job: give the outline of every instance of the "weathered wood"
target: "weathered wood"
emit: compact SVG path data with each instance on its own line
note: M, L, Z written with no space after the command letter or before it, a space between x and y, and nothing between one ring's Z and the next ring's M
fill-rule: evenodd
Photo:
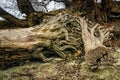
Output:
M105 45L103 45L104 41L108 40L109 34L110 34L110 30L112 30L112 28L106 28L105 30L104 26L103 26L99 24L94 24L90 21L86 20L82 18L81 19L80 17L78 22L81 24L82 30L82 37L85 49L85 60L87 65L89 65L92 70L93 70L97 69L100 62L102 63L103 62L108 61L106 64L110 63L112 62L108 62L113 60L110 60L110 59L114 59L112 57L109 59L109 58L105 58L107 59L104 61L101 60L105 57L103 56L110 56L110 52L109 51ZM96 30L98 29L98 31L96 34Z
M63 12L50 19L46 24L46 22L42 22L41 25L35 26L36 27L18 29L0 30L0 50L2 55L0 55L0 61L2 65L0 67L4 67L9 66L4 64L9 63L10 66L11 62L14 64L19 61L23 60L24 61L29 60L33 58L36 58L41 59L45 62L49 60L49 59L44 56L44 52L47 52L48 49L48 53L51 53L56 54L63 59L67 59L68 57L67 55L71 53L73 54L76 53L78 54L79 49L80 51L81 52L83 44L81 36L81 30L80 26L76 20L77 19L68 14L64 12ZM16 58L12 58L15 54L16 56ZM9 61L6 59L8 59L9 56ZM4 58L5 56L6 57L8 58ZM2 57L3 55L4 57ZM15 61L17 62L14 62Z
M47 20L47 21L41 23L40 25L29 28L16 29L2 30L0 32L0 44L1 54L6 55L4 56L9 56L10 59L9 60L11 59L13 55L11 54L15 53L18 56L17 54L20 53L27 55L24 60L28 60L34 58L41 59L45 62L50 60L45 56L45 53L48 54L50 53L51 57L53 55L55 58L55 54L63 59L68 59L69 57L70 59L69 54L79 54L79 55L76 56L78 57L80 56L80 51L83 55L85 51L85 60L88 65L93 66L97 64L98 65L99 64L96 60L100 58L100 62L102 62L101 57L102 55L104 58L104 52L107 57L109 52L109 50L103 44L104 41L108 39L110 29L109 28L105 28L99 24L94 24L91 22L80 17L78 19L78 16L80 13L73 15L69 14L71 13L69 12L64 11L60 13L52 18ZM5 59L7 58L0 56L2 66L8 66L4 64L6 63L4 62L9 62ZM91 57L89 56L95 56L95 59L91 60ZM22 59L18 57L16 59L20 60ZM98 51L98 53L95 52Z

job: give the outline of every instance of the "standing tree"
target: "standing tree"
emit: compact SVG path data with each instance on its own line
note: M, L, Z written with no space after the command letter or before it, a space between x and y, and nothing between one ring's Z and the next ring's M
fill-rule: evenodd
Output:
M35 12L35 11L30 1L28 0L17 0L18 7L21 13L26 13L24 14L28 15L33 12Z
M110 17L112 4L112 0L102 0L101 2L101 6L102 8L101 9L104 15L104 17L107 19L104 21L108 21L109 17Z

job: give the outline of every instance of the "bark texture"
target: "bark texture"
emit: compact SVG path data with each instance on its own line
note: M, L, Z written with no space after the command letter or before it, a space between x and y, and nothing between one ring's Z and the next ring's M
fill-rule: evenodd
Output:
M75 55L73 58L77 57L83 50L83 45L80 25L79 24L76 20L76 18L64 12L63 12L48 20L48 23L44 22L40 25L33 27L29 28L17 29L1 30L0 33L0 52L1 56L0 58L1 68L5 68L13 64L18 65L15 63L23 62L30 59L34 58L41 59L45 62L50 60L48 58L43 55L45 54L49 54L54 56L55 54L59 56L63 59L67 59L70 55Z
M18 7L21 13L26 13L24 14L29 15L29 13L31 13L35 12L35 11L30 1L31 0L17 0Z

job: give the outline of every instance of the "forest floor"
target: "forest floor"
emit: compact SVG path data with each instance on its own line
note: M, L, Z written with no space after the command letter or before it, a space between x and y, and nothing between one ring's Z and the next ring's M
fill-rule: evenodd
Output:
M79 60L65 61L60 60L62 59L57 59L52 62L48 63L31 62L26 62L26 64L24 65L19 66L10 68L6 70L0 71L0 80L119 80L120 76L120 48L117 48L115 53L113 53L113 57L117 60L117 63L116 63L111 66L103 66L103 65L98 68L100 69L94 72L90 71L87 66L86 67L84 61L82 62L78 59Z

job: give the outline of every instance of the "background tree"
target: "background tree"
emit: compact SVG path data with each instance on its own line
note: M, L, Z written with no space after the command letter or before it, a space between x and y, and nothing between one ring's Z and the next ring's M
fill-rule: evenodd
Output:
M30 1L28 0L17 0L18 7L21 13L26 13L24 14L28 15L33 12L35 12L35 11Z
M2 10L2 6L1 9L0 16L4 18L6 20L8 21L6 22L9 22L13 24L15 25L13 26L17 26L26 27L33 26L38 24L42 21L43 17L44 16L48 14L44 13L44 11L37 11L32 7L35 7L31 4L34 3L29 0L15 0L17 1L17 5L20 12L26 14L26 18L25 16L26 19L25 20L21 20L13 16L9 13L7 12L3 9ZM38 5L41 6L45 7L46 6L44 2L42 2ZM40 2L36 1L35 0L36 3L35 4ZM49 0L47 4L50 2ZM24 23L26 24L23 24Z
M62 2L67 6L65 7L73 10L73 11L77 10L75 11L79 11L83 13L81 16L85 16L90 19L91 19L91 21L105 22L109 20L111 13L111 11L113 0L102 0L100 5L97 3L95 2L98 0L48 0L46 3L44 0L40 2L36 0L34 2L31 0L16 0L18 8L21 13L24 13L28 16L24 17L26 18L25 20L21 20L11 15L3 9L2 8L1 6L0 10L1 8L0 16L4 18L5 18L6 21L11 23L16 26L27 27L33 26L39 24L40 24L41 20L42 22L43 17L47 15L47 14L43 12L48 12L47 7L46 9L47 3L48 5L50 1L61 2ZM37 4L39 6L43 6L45 10L39 11L35 10L35 6L32 4ZM8 15L6 16L3 15Z
M106 17L106 20L104 21L108 21L110 17L112 5L112 0L102 0L101 5L101 9L104 14L104 17Z

